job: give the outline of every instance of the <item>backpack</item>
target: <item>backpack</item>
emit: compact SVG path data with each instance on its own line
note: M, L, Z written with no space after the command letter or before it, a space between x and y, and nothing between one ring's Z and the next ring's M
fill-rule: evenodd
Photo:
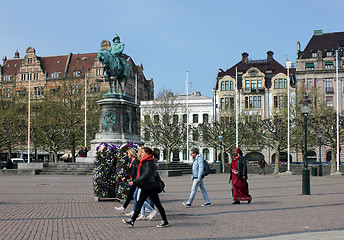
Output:
M204 176L206 176L210 174L210 167L207 161L205 160L203 160L204 166Z

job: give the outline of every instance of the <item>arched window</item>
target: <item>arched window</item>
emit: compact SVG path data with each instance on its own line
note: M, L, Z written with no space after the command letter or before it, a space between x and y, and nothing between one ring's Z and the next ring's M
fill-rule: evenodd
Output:
M222 81L221 84L221 91L224 91L225 89L224 85L224 81Z
M209 160L209 149L205 148L204 150L203 148L203 159L205 160Z
M234 90L234 85L233 81L230 81L230 90Z

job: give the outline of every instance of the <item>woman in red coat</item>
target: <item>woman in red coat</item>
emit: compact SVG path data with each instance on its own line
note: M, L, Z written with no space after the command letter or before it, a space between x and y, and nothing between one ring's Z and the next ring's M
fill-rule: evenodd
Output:
M252 200L252 198L249 193L247 179L247 165L245 157L242 154L242 152L240 148L235 148L234 153L234 158L231 164L231 167L230 178L229 182L232 181L232 185L233 204L240 204L240 201L248 201L249 204Z

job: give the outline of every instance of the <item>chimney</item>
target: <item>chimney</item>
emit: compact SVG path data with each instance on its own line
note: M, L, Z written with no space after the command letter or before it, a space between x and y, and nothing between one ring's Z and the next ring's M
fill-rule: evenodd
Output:
M273 54L275 54L271 51L268 51L267 54L267 61L273 61Z
M14 59L15 58L20 58L20 55L18 49L17 50L15 53Z
M319 36L319 35L323 35L322 30L314 30L314 35Z
M243 53L242 54L242 62L245 62L247 58L249 55L249 54L245 52Z
M7 57L5 56L4 55L2 61L3 59L3 66L7 60Z

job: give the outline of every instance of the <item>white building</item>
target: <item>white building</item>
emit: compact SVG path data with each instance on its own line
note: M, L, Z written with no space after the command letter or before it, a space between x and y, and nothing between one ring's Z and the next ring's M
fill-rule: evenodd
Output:
M171 114L175 115L172 117L178 116L179 121L186 123L189 122L189 128L197 127L199 124L213 121L213 99L210 97L202 96L200 92L195 92L190 95L181 95L177 96L173 102L175 111ZM185 147L181 150L175 150L172 152L170 157L173 161L192 162L188 153L192 147L198 148L200 152L204 159L208 160L213 161L215 154L215 150L204 145L199 141L198 145L194 146L189 143L189 145L187 148L187 141L184 145ZM153 120L155 113L154 109L158 103L160 104L158 100L152 100L150 101L141 101L140 108L141 121L143 121L145 116L149 116ZM153 146L149 141L144 144L150 147L156 151L160 156L160 160L166 160L166 156L164 156L164 149L158 146ZM143 129L141 127L141 139L144 139L143 133ZM192 135L187 138L192 140Z

